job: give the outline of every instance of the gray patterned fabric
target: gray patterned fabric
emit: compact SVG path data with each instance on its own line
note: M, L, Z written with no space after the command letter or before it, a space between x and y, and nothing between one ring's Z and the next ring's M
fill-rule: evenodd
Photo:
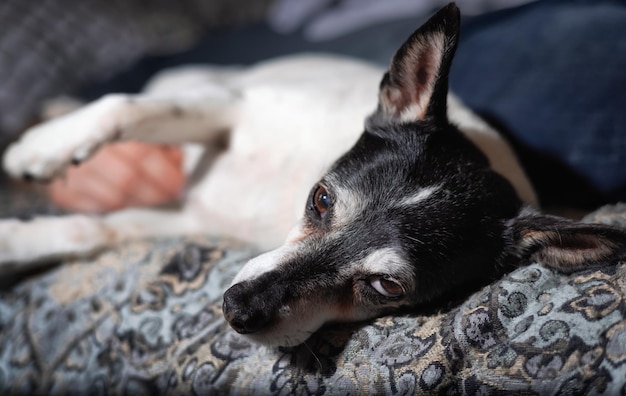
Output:
M42 101L59 95L72 93L81 85L103 80L123 70L142 56L169 53L183 49L195 42L208 29L262 19L271 0L176 0L94 0L88 1L56 0L23 1L19 0L1 0L0 8L0 143L4 134L15 134L38 116Z
M607 263L606 267L563 276L535 264L517 270L477 292L454 309L429 315L419 313L384 317L370 322L326 327L298 348L271 348L253 344L230 329L221 315L221 295L238 269L256 251L234 241L197 237L138 241L102 253L93 259L70 261L7 289L0 297L0 393L27 394L344 394L489 394L626 393L626 263ZM588 220L626 225L626 206L603 209Z

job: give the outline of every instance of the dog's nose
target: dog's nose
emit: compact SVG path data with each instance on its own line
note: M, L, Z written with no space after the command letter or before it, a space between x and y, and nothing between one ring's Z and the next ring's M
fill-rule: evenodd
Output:
M271 313L264 310L263 308L268 308L262 304L256 304L257 297L246 292L244 285L240 284L235 284L224 293L223 312L225 318L233 329L241 334L249 334L257 332L264 328L271 321Z
M226 318L232 328L237 332L241 334L249 334L254 333L260 330L264 326L260 322L251 316L246 314L236 315L228 313L225 313Z

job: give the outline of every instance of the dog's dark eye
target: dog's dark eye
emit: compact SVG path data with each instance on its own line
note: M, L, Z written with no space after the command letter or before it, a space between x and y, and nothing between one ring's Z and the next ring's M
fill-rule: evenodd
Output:
M370 283L373 288L379 293L384 296L390 298L396 298L401 296L404 294L404 290L400 284L394 280L386 277L380 276L375 276L370 279Z
M318 186L314 193L312 197L312 203L313 207L320 216L321 217L325 216L331 204L330 198L326 189L322 186Z

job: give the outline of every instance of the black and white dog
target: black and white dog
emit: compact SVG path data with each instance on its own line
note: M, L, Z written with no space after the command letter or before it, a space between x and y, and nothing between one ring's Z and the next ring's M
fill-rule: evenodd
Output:
M46 259L89 253L119 241L146 236L203 232L236 236L272 250L246 263L224 295L224 315L233 328L266 344L299 345L326 322L365 320L405 307L427 303L455 289L496 277L505 271L533 261L566 273L625 255L626 233L606 226L583 224L536 213L534 192L509 146L497 133L448 93L448 73L457 43L460 13L453 3L437 13L399 48L387 73L371 65L336 57L304 56L276 60L245 70L195 68L172 72L157 78L142 96L111 95L67 115L34 128L6 152L3 165L12 176L47 180L61 173L67 165L84 160L102 144L119 138L171 143L198 142L204 149L199 156L197 146L187 149L190 166L200 178L191 185L180 211L128 209L101 218L78 215L56 218L39 218L27 223L11 220L0 222L0 260L5 271ZM218 149L227 137L227 148Z

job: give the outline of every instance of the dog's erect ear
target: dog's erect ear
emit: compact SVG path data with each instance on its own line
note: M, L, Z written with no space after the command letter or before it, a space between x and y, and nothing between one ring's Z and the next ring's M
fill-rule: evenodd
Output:
M509 240L516 256L524 263L537 262L545 266L566 274L600 265L607 264L611 261L626 258L626 230L614 227L598 224L581 223L558 217L534 213L529 210L524 210L517 218L510 220L507 229Z
M457 46L460 22L460 13L456 4L452 3L442 9L416 31L409 38L399 49L393 57L389 70L385 75L381 83L379 95L379 105L376 115L385 121L404 122L422 120L428 117L435 119L439 117L446 117L446 101L447 97L449 68Z

